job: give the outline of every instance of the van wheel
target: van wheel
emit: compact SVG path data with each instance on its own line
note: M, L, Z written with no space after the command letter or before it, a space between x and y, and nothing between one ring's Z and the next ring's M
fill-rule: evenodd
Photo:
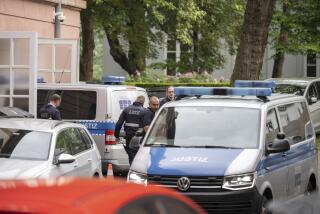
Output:
M263 197L262 201L261 214L272 214L272 213L268 208L268 204L270 201L266 198L268 197L264 196Z
M309 180L306 191L306 195L309 196L315 192L315 188L311 180Z

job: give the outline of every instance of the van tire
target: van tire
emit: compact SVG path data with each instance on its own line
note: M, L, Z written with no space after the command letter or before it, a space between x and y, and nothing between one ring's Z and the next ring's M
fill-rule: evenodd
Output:
M272 214L270 210L269 210L267 206L269 205L267 204L271 201L265 196L263 196L261 206L261 214Z

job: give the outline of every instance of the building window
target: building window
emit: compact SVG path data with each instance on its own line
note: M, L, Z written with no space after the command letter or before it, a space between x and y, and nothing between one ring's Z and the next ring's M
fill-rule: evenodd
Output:
M308 53L307 56L307 64L306 73L307 77L316 77L317 75L317 58L316 54L312 53Z
M176 40L170 39L168 39L167 42L167 55L166 53L167 61L167 75L175 75L176 71L176 66L177 58L177 44Z

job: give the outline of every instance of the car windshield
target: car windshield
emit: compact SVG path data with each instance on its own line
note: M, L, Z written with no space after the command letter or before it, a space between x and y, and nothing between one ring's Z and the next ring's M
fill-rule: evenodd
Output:
M145 146L183 147L225 148L257 148L260 128L260 110L248 108L222 107L169 107L163 109L157 118L151 131L146 140Z
M277 84L276 89L275 87L275 92L277 93L292 94L302 96L304 93L306 86L301 85L285 84Z
M51 139L51 134L49 133L36 131L22 130L0 128L0 158L16 159L37 160L47 160L49 154Z

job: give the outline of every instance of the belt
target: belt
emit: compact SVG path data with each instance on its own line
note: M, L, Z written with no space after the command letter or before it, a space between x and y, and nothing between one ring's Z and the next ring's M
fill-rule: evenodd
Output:
M141 126L139 124L133 123L125 123L125 126L130 127L138 128Z

